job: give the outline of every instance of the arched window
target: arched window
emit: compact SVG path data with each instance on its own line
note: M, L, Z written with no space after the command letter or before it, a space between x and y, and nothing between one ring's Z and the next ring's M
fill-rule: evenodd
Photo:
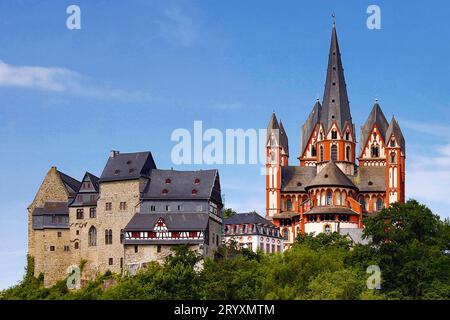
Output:
M331 136L333 137L331 138L335 140L336 138L337 140L337 131L335 130L333 130Z
M350 140L350 135L348 130L345 135L345 139L348 140Z
M289 240L289 230L290 229L286 228L284 229L283 230L283 239L287 241Z
M350 146L347 146L346 149L346 160L349 161L350 161L351 155L351 150Z
M366 209L366 206L364 197L362 196L359 197L359 202L363 211L367 210Z
M270 155L271 162L274 162L275 160L275 152L271 152Z
M326 226L325 224L324 231L326 235L330 235L331 233L331 226L327 224Z
M347 197L345 192L343 191L341 195L342 199L341 203L342 203L343 206L346 206L346 197Z
M88 246L96 246L97 238L97 232L95 227L93 226L91 226L88 232Z
M321 206L325 206L326 202L325 196L325 192L322 192L321 199Z
M336 191L335 193L336 205L340 206L341 204L341 193L340 191Z
M291 199L287 199L286 203L286 207L287 211L292 211L292 201Z
M383 200L382 198L378 198L377 201L376 206L376 210L379 211L383 208Z
M314 145L312 145L311 154L312 157L316 157L316 152L317 154L316 150L316 146Z
M375 158L379 157L379 149L378 145L373 145L371 149L371 157Z
M395 152L391 152L390 157L391 158L390 161L392 163L396 163L396 156Z
M390 144L391 147L395 147L395 140L393 139L391 139Z
M330 191L328 191L326 197L326 204L327 206L331 206L332 204L332 192Z
M320 162L323 162L324 158L324 150L323 146L320 146Z
M331 160L333 161L337 161L337 147L336 145L332 145L331 148Z

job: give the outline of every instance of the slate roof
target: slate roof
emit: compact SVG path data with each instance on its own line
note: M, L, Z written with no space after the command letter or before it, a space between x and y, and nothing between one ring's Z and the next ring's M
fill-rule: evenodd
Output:
M281 191L292 192L305 192L305 188L315 176L317 171L316 167L302 166L286 166L281 168Z
M352 124L352 120L344 75L344 70L342 64L336 29L333 24L327 71L324 94L322 104L322 112L320 118L321 121L324 125L326 132L330 129L333 122L335 121L342 132L346 123Z
M278 140L279 145L283 148L287 155L289 155L289 151L288 140L286 132L281 122L282 121L278 122L275 113L273 113L269 122L267 129L267 142L268 142L271 135L272 131L277 130L278 130L279 135L278 136L279 142Z
M389 124L385 117L379 104L376 102L373 107L365 123L361 128L360 133L360 156L364 150L365 145L367 140L371 133L374 125L376 124L378 129L380 132L384 141L386 142L386 134Z
M81 182L69 176L58 170L57 171L66 188L69 193L69 197L74 197L78 191L81 185Z
M300 156L302 156L305 151L308 142L317 123L319 122L320 118L320 114L322 111L322 107L319 101L320 100L317 100L313 108L306 121L303 125L301 129L301 137Z
M150 213L136 213L124 229L126 231L143 231L152 230L159 218L163 218L166 225L169 231L193 231L204 230L207 228L209 216L204 213L195 213L177 212L175 213L160 213L156 214Z
M386 192L386 166L360 166L356 176L352 177L354 184L358 186L360 192Z
M329 213L338 214L359 214L347 207L341 206L315 206L310 210L304 213L305 214L325 214Z
M110 156L99 180L99 182L116 181L136 179L143 177L149 177L152 169L156 169L156 165L153 159L151 152L139 152L135 153L121 153Z
M66 202L46 202L43 207L38 207L34 209L32 214L33 216L44 215L68 215L69 213L68 204L70 203Z
M86 172L85 176L88 176L90 180L96 191L97 192L99 192L99 178L96 176L88 172ZM83 179L84 181L84 178Z
M257 213L255 212L250 212L248 213L239 213L232 216L228 218L223 220L223 224L226 225L249 224L259 224L271 226L275 226L272 222L266 219Z
M395 117L393 117L390 123L386 133L386 140L388 141L385 141L387 147L392 134L395 138L401 149L404 154L406 154L405 147L405 140L399 125Z
M307 188L313 187L324 186L337 186L346 187L356 189L358 188L355 185L339 168L333 161L329 161L307 186Z
M284 150L287 156L289 156L289 151L288 138L285 130L281 120L280 121L279 123L280 127L280 143Z
M154 169L151 173L150 178L150 183L142 198L145 199L165 199L208 199L212 198L222 204L220 188L218 181L218 173L217 169L211 170L183 171ZM163 194L163 190L168 190L167 194ZM195 189L197 192L195 196L192 192ZM166 179L170 179L170 183L166 183ZM195 183L196 179L199 179L199 183Z

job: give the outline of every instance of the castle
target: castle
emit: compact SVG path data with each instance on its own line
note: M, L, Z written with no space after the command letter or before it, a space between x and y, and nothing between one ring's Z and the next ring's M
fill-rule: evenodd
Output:
M85 261L82 274L82 281L93 279L97 275L108 270L120 274L133 273L150 261L161 261L174 245L186 244L204 256L212 256L222 240L222 201L219 175L217 170L180 171L157 169L151 152L125 153L112 151L100 178L88 172L84 176L81 182L59 171L54 166L49 170L32 203L28 208L28 254L34 257L35 265L35 276L44 273L44 285L49 286L66 277L68 267Z
M360 130L359 141L360 149L356 148L356 134L351 115L335 23L333 23L324 93L322 103L318 99L301 130L301 138L299 166L288 166L289 152L288 138L282 123L273 113L268 125L266 151L266 217L279 227L283 236L285 246L289 247L300 233L328 233L335 232L346 234L363 228L362 220L364 216L373 214L392 203L405 201L405 140L399 125L394 117L388 123L377 101L373 107L366 121Z

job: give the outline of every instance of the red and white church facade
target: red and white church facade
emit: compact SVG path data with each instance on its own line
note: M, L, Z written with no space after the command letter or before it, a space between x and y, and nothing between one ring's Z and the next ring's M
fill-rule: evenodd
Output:
M301 140L299 165L290 166L288 138L282 123L273 113L268 126L266 150L266 217L279 227L284 239L285 246L290 246L300 233L323 233L339 232L344 229L363 228L362 217L373 214L392 203L405 201L405 141L397 120L393 117L391 121L387 121L377 100L366 121L360 130L358 151L355 127L352 121L336 29L333 22L332 34L324 93L322 103L317 100L301 130Z

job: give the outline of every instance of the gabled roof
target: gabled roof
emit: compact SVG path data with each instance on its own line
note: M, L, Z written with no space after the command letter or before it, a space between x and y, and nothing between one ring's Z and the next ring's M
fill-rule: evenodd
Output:
M330 161L320 170L312 181L308 184L306 188L322 186L338 186L352 188L357 189L353 182L349 179L333 161Z
M334 120L337 123L339 130L343 131L346 123L352 124L352 120L344 75L344 70L342 64L336 29L334 24L333 24L330 48L325 86L322 107L321 120L324 125L326 132L330 129Z
M389 140L393 134L402 151L405 155L405 140L399 125L395 117L392 117L392 119L387 130L386 135L386 139L385 143L387 147L389 142Z
M239 213L232 216L228 218L223 220L223 224L226 225L249 224L260 224L270 226L275 226L272 222L266 219L257 213L255 212L250 212L248 213Z
M329 213L338 214L346 214L357 215L358 213L354 211L347 207L341 206L315 206L303 214L325 214Z
M88 172L86 172L85 176L89 177L89 179L94 187L97 193L98 191L99 193L99 178L96 176ZM84 178L83 179L84 181Z
M143 196L143 199L151 200L152 199L188 199L192 200L199 199L213 199L220 203L222 203L218 173L217 169L209 170L185 171L167 170L153 169L150 176L150 183L146 191ZM196 190L195 194L193 194L193 190Z
M152 156L151 152L137 152L135 153L115 153L110 156L99 180L100 183L110 181L115 181L137 179L141 177L149 177L152 169L156 169L156 166Z
M97 203L97 199L99 191L99 178L92 174L88 172L86 172L82 180L81 185L72 202L70 203L69 207L88 206L96 206ZM89 180L93 188L94 189L84 189L84 183ZM95 200L90 199L90 195L96 195ZM79 195L81 195L81 199L79 199Z
M352 180L359 190L359 192L386 192L386 166L360 166L356 175L352 179Z
M322 111L322 107L319 101L320 100L317 100L313 108L306 121L302 126L301 131L301 137L300 156L302 156L307 146L307 144L310 138L317 123L319 122L320 118L320 114Z
M315 166L285 166L281 168L281 191L292 192L305 192L305 188L315 176L317 170Z
M45 202L44 206L35 208L33 212L32 213L33 216L44 215L67 215L69 214L68 207L68 202L62 202L48 201L50 202Z
M74 197L78 191L81 185L81 182L65 174L58 170L57 171L69 194L69 197Z
M154 214L152 213L136 213L124 229L126 231L144 231L153 230L154 227L157 221L161 218L163 219L168 231L185 231L204 230L207 228L209 216L204 213L185 213L177 212L175 213Z
M369 138L372 129L375 124L380 132L384 141L386 142L386 134L389 124L385 117L379 104L376 102L373 107L365 123L361 128L360 135L360 155L364 150L364 148L368 138Z

